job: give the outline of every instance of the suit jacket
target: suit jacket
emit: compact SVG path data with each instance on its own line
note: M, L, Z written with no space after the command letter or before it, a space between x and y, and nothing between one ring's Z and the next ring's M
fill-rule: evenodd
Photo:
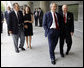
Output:
M45 32L45 37L47 37L48 33L49 30L52 24L53 20L53 18L51 12L46 12L48 13L44 14L43 19L43 25ZM61 23L61 18L60 14L56 12L58 20L59 28L60 31Z
M9 23L9 14L11 11L8 13L8 11L5 11L5 18L8 25Z
M9 31L12 31L13 34L17 34L18 32L18 27L21 27L22 31L23 29L24 21L22 12L20 10L19 13L19 19L17 19L17 17L14 11L11 11L9 14ZM20 24L20 26L17 25Z
M37 11L34 11L34 16L35 18L39 18L38 17L39 12ZM37 12L37 17L35 14Z
M63 31L67 30L66 31L66 33L74 32L74 20L73 13L69 12L67 12L67 20L66 24L65 24L63 16L63 11L61 14L60 12L62 19L63 24L62 27Z
M38 13L40 13L39 18L42 19L43 17L43 11L42 10Z
M4 18L3 13L1 10L1 22L2 22Z

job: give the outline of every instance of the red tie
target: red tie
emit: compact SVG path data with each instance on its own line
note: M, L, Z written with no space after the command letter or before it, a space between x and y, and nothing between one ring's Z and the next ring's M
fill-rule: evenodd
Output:
M55 13L54 14L55 21L56 27L56 29L59 29L57 22L57 19Z
M66 17L64 13L64 21L66 25Z

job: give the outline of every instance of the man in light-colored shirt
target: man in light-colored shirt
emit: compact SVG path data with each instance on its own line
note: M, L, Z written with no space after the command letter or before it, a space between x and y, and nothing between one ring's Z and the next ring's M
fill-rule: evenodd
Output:
M26 49L23 48L25 40L24 31L23 26L24 28L24 22L23 15L22 11L19 10L19 4L18 3L14 3L13 6L13 12L12 10L9 14L9 33L12 34L15 48L16 53L19 53L19 48L24 51ZM18 41L20 37L20 43L18 48Z
M50 6L51 11L50 11L46 13L45 14L43 18L43 25L45 32L45 37L49 36L48 37L49 49L49 50L51 62L54 66L56 63L54 51L56 46L58 42L59 33L61 20L60 17L60 15L56 12L57 6L57 4L55 3L51 3Z
M50 29L55 28L56 30L55 20L54 16L54 12L51 10L53 21L51 26ZM55 13L55 15L57 19L57 15ZM58 19L57 20L58 22Z

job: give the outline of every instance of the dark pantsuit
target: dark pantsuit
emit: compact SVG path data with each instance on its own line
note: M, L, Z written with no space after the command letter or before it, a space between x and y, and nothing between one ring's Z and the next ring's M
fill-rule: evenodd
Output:
M54 51L57 44L59 35L59 31L55 29L50 29L48 33L48 37L49 47L50 57L52 61L52 59L55 60L55 58Z
M61 26L60 25L61 25L61 17L60 14L58 14L57 12L54 13L49 11L49 12L47 12L46 14L44 14L44 16L43 16L43 26L45 31L45 37L47 37L48 36L48 43L49 43L49 53L50 53L50 59L51 59L51 63L54 64L56 63L56 60L55 60L55 54L54 54L54 51L58 42L58 39L60 35L60 28ZM53 15L54 15L54 18L53 18ZM55 27L55 26L57 26ZM54 19L55 19L55 20ZM54 21L54 22L53 22Z
M39 18L35 17L35 26L38 26L38 19Z
M71 48L72 44L72 37L70 33L72 33L70 32L74 33L74 18L73 13L69 12L67 12L67 18L65 23L64 16L63 12L59 14L61 14L63 24L62 24L60 32L60 54L63 54L63 50L64 42L65 40L67 44L67 50L66 54L68 54Z
M71 48L72 44L72 40L71 35L70 33L66 33L63 35L61 35L60 40L60 54L63 54L63 50L64 42L65 40L67 44L67 52L69 52Z
M43 19L39 18L39 23L40 25L38 26L42 27L42 20Z

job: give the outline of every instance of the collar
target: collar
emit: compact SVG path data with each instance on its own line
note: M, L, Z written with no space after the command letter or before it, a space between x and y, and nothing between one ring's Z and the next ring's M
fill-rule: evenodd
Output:
M51 13L54 13L51 9ZM55 13L56 13L56 12Z
M14 8L14 11L17 15L17 12Z
M63 15L66 14L68 13L64 13L63 11Z

